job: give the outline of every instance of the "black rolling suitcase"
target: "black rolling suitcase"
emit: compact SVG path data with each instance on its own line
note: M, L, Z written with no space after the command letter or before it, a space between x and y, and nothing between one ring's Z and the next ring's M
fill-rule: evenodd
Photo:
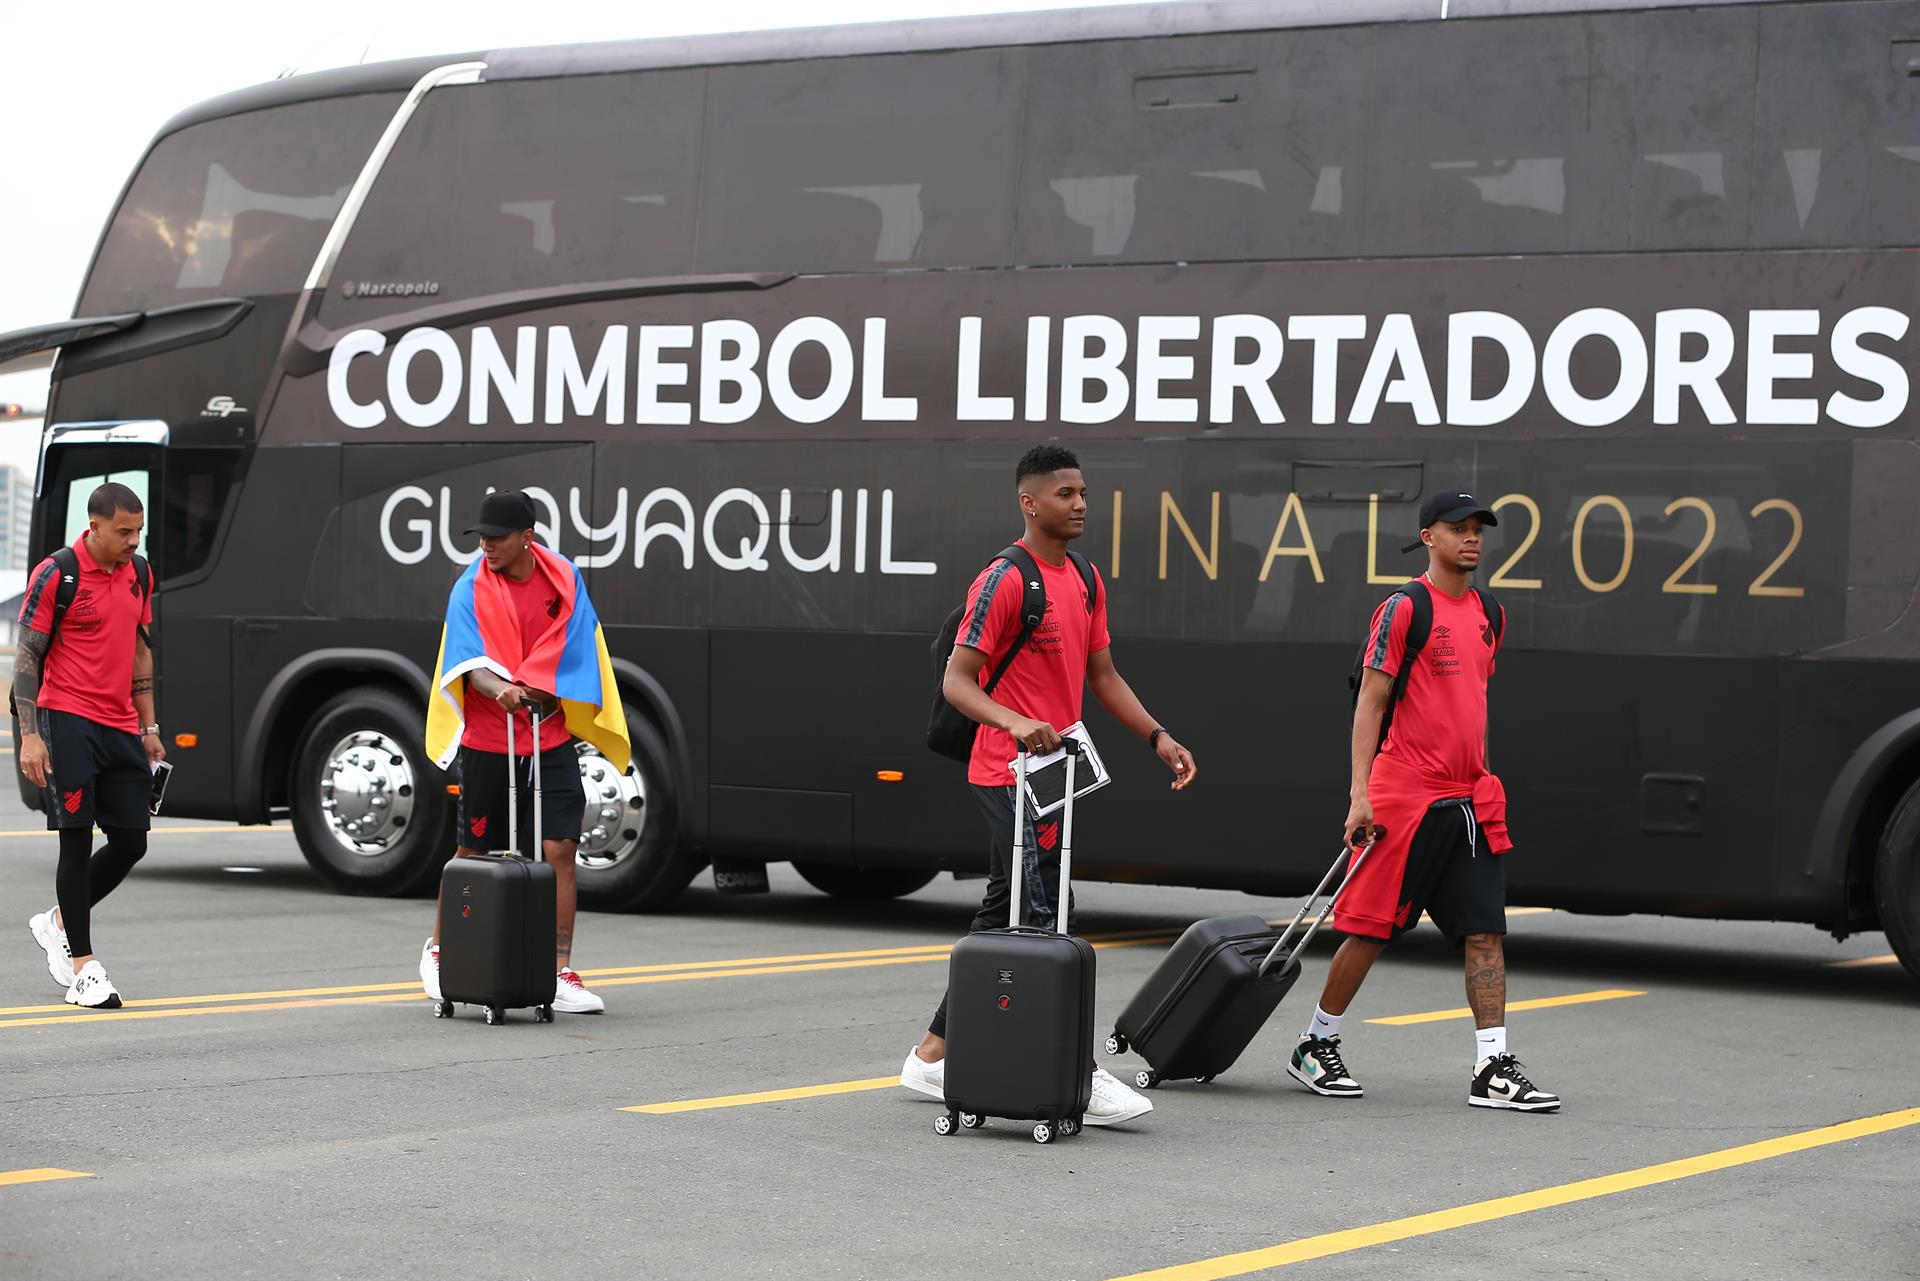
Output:
M1033 1137L1040 1143L1079 1132L1090 1100L1094 1025L1095 954L1090 943L1067 933L1075 762L1078 744L1069 739L1062 824L1061 866L1056 933L1020 925L1028 762L1024 748L1018 756L1009 928L969 934L951 953L948 1005L948 1041L944 1076L946 1112L936 1119L935 1132L948 1136L958 1127L979 1128L989 1116L1034 1122Z
M1140 1088L1152 1088L1164 1080L1197 1079L1205 1083L1232 1066L1300 976L1300 956L1373 846L1371 842L1353 858L1344 880L1297 945L1289 948L1295 931L1349 859L1345 846L1315 890L1278 938L1262 916L1246 915L1211 918L1191 924L1123 1010L1104 1046L1110 1055L1136 1050L1150 1065L1134 1077Z
M457 1004L483 1005L488 1025L501 1024L508 1009L533 1008L537 1021L552 1022L555 989L556 907L554 872L542 857L539 751L541 716L535 711L531 719L535 750L529 758L533 792L533 854L526 859L511 852L450 860L443 874L441 890L440 1000L434 1006L435 1017L450 1018ZM517 842L518 761L514 751L514 716L509 713L507 729L509 785L509 842Z

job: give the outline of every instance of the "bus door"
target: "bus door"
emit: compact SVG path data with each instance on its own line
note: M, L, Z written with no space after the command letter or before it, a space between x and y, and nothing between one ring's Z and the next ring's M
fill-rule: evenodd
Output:
M226 678L230 640L224 620L198 617L192 609L167 610L171 591L199 580L211 556L212 535L236 474L236 450L172 449L168 424L155 421L55 424L45 435L30 534L34 563L62 545L71 545L88 525L87 498L102 483L123 483L141 500L147 518L140 551L150 562L158 589L154 600L157 703L170 756L181 768L169 785L168 802L186 804L198 794L225 795L231 784L230 683ZM193 748L179 749L178 734L195 735Z
M31 530L32 566L61 546L71 544L87 526L87 497L102 483L117 482L128 486L147 507L168 433L166 425L155 422L56 424L45 432ZM39 792L15 770L21 797L31 808L41 809ZM152 559L151 548L143 545L142 552Z

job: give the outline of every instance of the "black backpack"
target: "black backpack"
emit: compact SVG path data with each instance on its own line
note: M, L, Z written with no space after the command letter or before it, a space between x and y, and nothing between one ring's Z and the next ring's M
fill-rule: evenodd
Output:
M80 568L77 554L71 545L65 545L52 552L49 557L60 576L56 591L48 632L49 648L57 635L62 621L77 594ZM136 553L133 558L136 593L143 597L151 591L150 567L145 558ZM8 699L9 714L13 720L14 742L20 742L20 730L17 709L10 689ZM32 607L35 594L30 585L27 597L23 602L23 614Z
M962 762L969 761L979 725L947 701L942 691L946 665L956 644L966 606L964 602L950 612L936 636L931 649L934 694L927 729L927 744L932 751ZM999 552L993 561L1008 561L1023 577L1022 628L982 689L990 695L1043 618L1048 604L1042 574L1028 550L1016 543ZM1097 576L1088 558L1069 548L1066 555L1086 584L1088 613L1093 613L1101 590Z
M1412 610L1402 663L1392 682L1380 729L1380 743L1384 743L1396 706L1404 694L1414 659L1425 646L1431 631L1433 607L1429 586L1424 579L1414 579L1394 593L1407 599ZM1491 627L1494 643L1498 644L1503 632L1504 617L1498 602L1491 592L1473 585L1470 590L1478 599ZM1351 703L1356 706L1367 664L1369 645L1372 639L1370 634L1362 643L1349 676Z

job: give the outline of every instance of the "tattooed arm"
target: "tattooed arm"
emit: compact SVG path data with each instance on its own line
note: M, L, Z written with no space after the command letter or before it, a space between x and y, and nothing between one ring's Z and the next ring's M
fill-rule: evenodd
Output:
M142 729L143 745L150 763L165 759L166 754L163 742L158 734L146 732L145 726L157 724L153 686L154 659L146 630L143 626L136 634L132 687L132 697Z
M19 764L23 774L37 786L46 787L47 770L50 760L46 744L38 732L37 700L44 661L51 642L51 635L21 626L13 670L13 697L20 721Z

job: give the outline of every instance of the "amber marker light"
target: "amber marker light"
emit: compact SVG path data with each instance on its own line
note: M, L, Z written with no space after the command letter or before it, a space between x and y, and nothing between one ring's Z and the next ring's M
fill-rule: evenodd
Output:
M878 770L875 775L876 781L887 783L897 783L904 780L904 772L897 770Z
M461 788L459 784L447 784L446 791L448 795L458 797L461 793Z
M198 747L198 735L191 733L180 733L175 736L175 744L177 748L188 749Z

